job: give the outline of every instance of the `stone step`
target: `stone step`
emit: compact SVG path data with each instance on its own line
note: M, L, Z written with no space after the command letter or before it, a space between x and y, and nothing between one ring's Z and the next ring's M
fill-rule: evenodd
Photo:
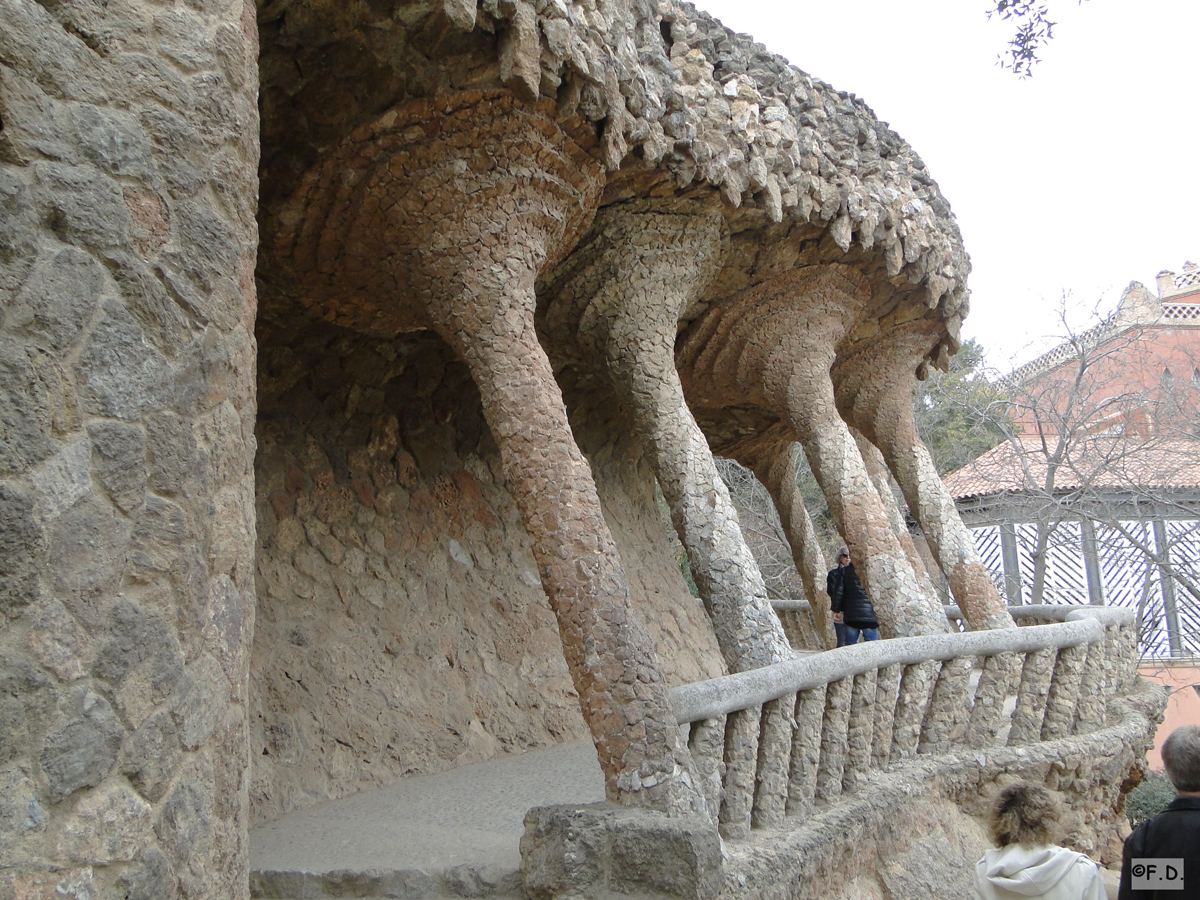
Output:
M353 898L377 898L437 900L441 898L495 898L499 900L519 900L523 897L517 871L494 865L477 868L464 864L447 870L429 872L417 868L399 869L337 870L321 872L297 871L253 871L250 877L250 896L267 900L349 900Z

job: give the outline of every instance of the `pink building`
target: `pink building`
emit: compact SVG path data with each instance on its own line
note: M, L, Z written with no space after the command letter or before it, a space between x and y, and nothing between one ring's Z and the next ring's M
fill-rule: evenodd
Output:
M1099 604L1130 606L1139 612L1143 658L1185 660L1200 658L1200 268L1189 261L1181 274L1162 272L1157 279L1157 296L1136 282L1128 286L1114 315L1013 372L1007 379L1014 427L1008 439L945 479L984 559L1010 603ZM1185 716L1194 697L1185 689L1169 714ZM1200 679L1171 668L1185 687Z

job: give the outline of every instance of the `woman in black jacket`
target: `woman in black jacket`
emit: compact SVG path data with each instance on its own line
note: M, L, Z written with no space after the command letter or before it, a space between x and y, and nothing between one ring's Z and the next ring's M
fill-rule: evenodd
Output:
M830 597L838 647L858 643L860 632L864 641L879 640L878 625L873 607L856 573L847 548L842 548L838 555L838 565L827 574L827 591Z

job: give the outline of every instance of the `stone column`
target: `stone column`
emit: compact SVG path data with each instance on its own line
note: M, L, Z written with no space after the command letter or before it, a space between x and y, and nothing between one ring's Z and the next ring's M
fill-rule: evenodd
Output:
M0 0L0 541L0 897L246 897L248 892L248 654L255 612L254 569L255 280L258 137L256 8L249 2L179 5L120 0L75 5Z
M480 390L484 414L500 450L506 481L529 532L544 589L557 618L566 660L597 750L610 801L687 814L704 808L671 712L666 684L648 636L631 608L626 581L587 463L572 437L561 393L534 326L534 280L573 246L592 219L603 181L600 167L542 110L503 92L490 95L466 94L396 108L362 131L307 178L295 202L302 210L291 235L290 253L326 315L366 328L396 332L427 323L464 357Z
M686 404L674 361L674 346L680 313L699 296L717 270L721 247L721 217L714 213L668 212L638 205L610 207L598 215L587 245L572 257L572 268L553 284L554 300L545 320L553 334L576 329L579 343L601 360L646 447L730 672L744 671L791 658L788 642L768 599L762 575L745 541L729 493L716 468L709 445Z
M945 617L937 598L922 594L912 568L896 536L849 429L837 412L830 374L839 345L858 316L863 315L869 294L867 281L847 266L831 264L790 271L742 293L735 299L709 310L683 337L677 359L694 389L694 402L705 404L717 398L728 404L758 403L784 420L803 447L812 470L825 495L834 521L856 560L856 567L876 608L884 634L892 637L945 632Z
M800 448L795 442L785 441L774 445L760 454L752 454L737 460L753 471L767 489L774 503L813 614L815 626L827 650L836 647L836 637L833 627L830 600L825 588L828 568L813 524L796 481L794 459Z
M922 592L936 597L938 593L909 530L903 513L895 497L892 486L892 479L880 451L866 439L862 433L852 427L852 432L871 479L875 485L892 526L920 583Z
M869 347L840 364L834 378L838 385L838 405L848 418L883 454L950 585L950 591L973 629L1014 627L1005 604L979 554L977 548L916 429L912 407L917 368L927 356L930 339L919 324L909 329L900 329L887 340L872 341Z

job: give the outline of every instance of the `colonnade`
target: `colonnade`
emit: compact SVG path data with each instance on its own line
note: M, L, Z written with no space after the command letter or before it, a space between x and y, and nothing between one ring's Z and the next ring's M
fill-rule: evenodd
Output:
M463 357L480 392L484 413L501 453L505 476L532 542L543 588L556 615L566 658L604 770L610 800L682 813L704 805L673 722L662 669L631 604L626 579L586 461L572 436L553 360L562 356L604 374L644 446L662 488L728 669L733 673L780 663L791 653L693 408L753 408L760 419L778 420L780 440L755 443L741 458L764 481L781 515L805 589L828 643L831 639L822 554L793 476L794 453L804 452L874 602L885 636L912 636L946 631L943 609L886 482L891 471L941 549L956 535L954 509L928 502L925 464L906 461L922 449L898 408L912 372L880 374L896 390L849 393L837 381L844 345L873 310L874 287L856 267L836 262L793 267L744 289L728 291L719 283L732 251L720 200L602 202L603 170L588 151L586 136L570 136L546 109L502 92L406 104L360 132L306 176L293 201L296 211L279 243L311 306L343 325L386 335L432 327ZM972 625L992 627L1007 614L959 568L946 569ZM887 362L915 370L917 363L901 355ZM871 418L890 416L882 429Z

